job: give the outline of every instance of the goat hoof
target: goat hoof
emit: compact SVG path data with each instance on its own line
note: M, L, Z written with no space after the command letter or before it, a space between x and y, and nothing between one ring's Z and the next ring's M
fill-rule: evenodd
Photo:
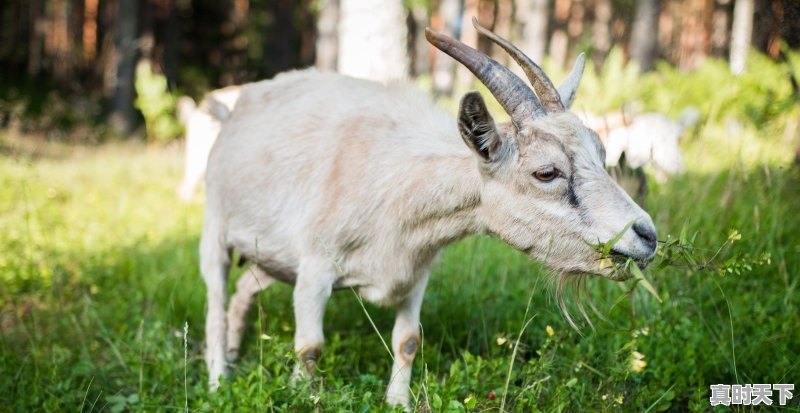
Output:
M405 393L387 392L385 401L388 405L402 407L404 411L409 412L413 411L412 407L409 394Z

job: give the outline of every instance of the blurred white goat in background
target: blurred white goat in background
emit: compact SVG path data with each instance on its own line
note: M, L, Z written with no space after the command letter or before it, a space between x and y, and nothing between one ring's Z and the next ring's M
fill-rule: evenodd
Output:
M649 167L658 181L663 182L670 176L684 171L683 157L679 145L679 141L685 130L695 124L699 119L699 112L694 108L686 108L677 122L659 113L646 113L638 115L627 115L622 111L614 112L600 116L587 113L583 117L586 124L598 133L606 149L606 167L618 167L623 155L626 166L636 169Z

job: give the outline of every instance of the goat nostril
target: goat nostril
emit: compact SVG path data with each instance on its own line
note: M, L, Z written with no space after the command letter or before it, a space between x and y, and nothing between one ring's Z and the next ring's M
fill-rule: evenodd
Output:
M646 241L648 245L653 245L657 242L657 237L655 231L650 227L648 225L637 222L633 227L634 232L641 238Z

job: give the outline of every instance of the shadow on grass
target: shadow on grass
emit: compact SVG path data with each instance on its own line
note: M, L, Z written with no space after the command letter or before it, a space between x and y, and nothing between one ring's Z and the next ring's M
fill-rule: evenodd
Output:
M669 388L674 393L659 404L684 408L703 401L711 383L790 383L799 372L795 357L800 351L797 280L800 269L800 226L793 214L799 202L797 171L764 170L748 172L727 171L714 176L685 176L653 188L648 207L663 234L680 232L684 224L709 246L719 245L733 226L746 236L730 253L771 251L773 263L740 276L721 276L669 268L653 273L653 280L666 302L662 306L638 291L627 297L620 285L596 278L589 282L589 293L606 319L582 335L569 330L546 289L544 269L498 241L483 237L472 237L446 249L431 278L422 314L425 343L415 365L417 385L455 400L502 389L512 352L509 346L518 335L529 295L536 320L523 335L511 384L516 406L555 406L576 396L581 407L615 406L600 396L624 394L631 406L646 408ZM3 285L0 350L0 403L12 410L182 409L187 398L194 409L213 411L247 398L248 406L303 410L316 405L309 388L290 388L288 381L293 362L292 349L293 322L290 286L278 285L261 294L250 317L239 362L233 366L232 384L213 396L205 391L206 369L201 355L206 291L197 270L197 233L189 233L154 244L135 240L90 251L51 252L46 258L53 274L49 282L30 281ZM335 293L326 313L327 348L320 366L329 406L378 406L392 362L350 290ZM366 306L387 342L393 323L393 310ZM635 373L629 365L633 351L645 355L648 366ZM183 325L188 324L188 349L184 349ZM242 270L235 270L229 283L232 287Z

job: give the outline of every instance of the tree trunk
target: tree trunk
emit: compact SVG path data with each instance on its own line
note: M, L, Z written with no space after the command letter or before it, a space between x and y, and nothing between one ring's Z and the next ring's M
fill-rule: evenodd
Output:
M514 41L513 37L511 34L512 28L513 4L511 0L497 0L496 9L494 13L494 23L492 28L493 32L510 41ZM502 64L508 66L510 59L509 55L500 47L496 47L492 44L491 53L491 57ZM523 52L527 52L528 51L522 48Z
M42 60L42 44L44 27L42 0L30 0L30 11L31 31L29 43L28 58L27 67L28 65L28 73L33 76L38 75L41 70Z
M555 0L555 10L554 29L550 41L550 45L549 49L552 60L560 67L564 67L566 60L567 51L569 44L569 40L567 34L567 22L570 15L571 0Z
M688 70L692 70L698 67L711 52L711 40L713 7L712 0L688 0L686 4L683 18L683 22L680 35L680 56L678 64L681 69Z
M321 6L317 22L316 61L316 66L319 70L328 71L335 71L337 67L338 41L338 36L337 29L339 18L339 0L323 0Z
M516 24L522 32L520 36L522 49L534 62L540 63L543 61L546 49L548 24L549 0L522 0L517 2L516 19Z
M245 31L248 19L249 0L232 0L229 4L227 19L222 26L222 33L226 36L222 47L223 53L223 75L220 80L223 85L240 84L247 80L247 44L248 40ZM290 8L289 17L276 13L276 25L282 25L289 24L293 21ZM286 7L286 0L280 0L276 2L279 9ZM278 37L279 39L287 38L289 42L292 37L290 31Z
M734 8L730 60L730 69L732 73L739 74L743 72L746 66L747 53L751 43L754 8L754 0L736 0Z
M113 102L112 125L119 133L128 134L133 131L135 124L135 113L133 105L134 95L134 78L137 50L137 0L119 0L117 18L116 55L116 77L114 83L114 93Z
M713 56L724 57L729 55L730 32L729 28L731 19L730 12L732 0L716 0L715 2L712 20L711 47L711 52Z
M604 60L610 49L611 45L611 21L613 13L611 0L595 0L594 7L594 15L592 41L593 50L592 55L592 60L596 67L602 67Z
M428 75L430 70L429 51L429 44L425 36L425 28L428 26L430 18L427 7L422 4L416 4L411 11L412 18L410 26L413 30L413 43L411 47L413 51L412 56L412 60L413 75L417 76Z
M638 3L631 36L630 53L631 59L639 63L640 71L645 72L653 69L657 51L659 2L656 0L640 0Z
M472 19L478 17L479 7L479 0L465 0L464 5L464 9L462 14L460 40L463 43L473 48L477 49L478 34L472 23ZM473 74L463 65L456 65L456 76L454 88L455 95L462 95L470 86L474 79Z
M297 32L294 22L294 4L293 0L278 0L271 2L274 19L273 23L268 27L268 41L264 43L265 48L263 56L263 63L265 68L270 75L288 70L295 67L297 55Z
M438 95L451 95L453 91L454 85L455 61L442 53L434 53L433 69L433 83L434 93ZM437 13L432 20L433 29L439 32L452 37L456 36L455 30L460 20L461 4L461 0L441 0Z
M407 47L406 13L401 0L340 0L339 50L338 68L341 73L352 76L381 81L406 78L409 72L409 61Z
M94 61L97 51L97 34L98 0L85 0L84 7L84 17L82 31L83 60L85 65L87 65Z
M164 64L163 69L165 75L168 81L169 86L173 91L177 84L179 68L179 60L180 25L176 0L165 0L165 4L167 16L167 24L165 30L165 36L163 50L163 60Z

